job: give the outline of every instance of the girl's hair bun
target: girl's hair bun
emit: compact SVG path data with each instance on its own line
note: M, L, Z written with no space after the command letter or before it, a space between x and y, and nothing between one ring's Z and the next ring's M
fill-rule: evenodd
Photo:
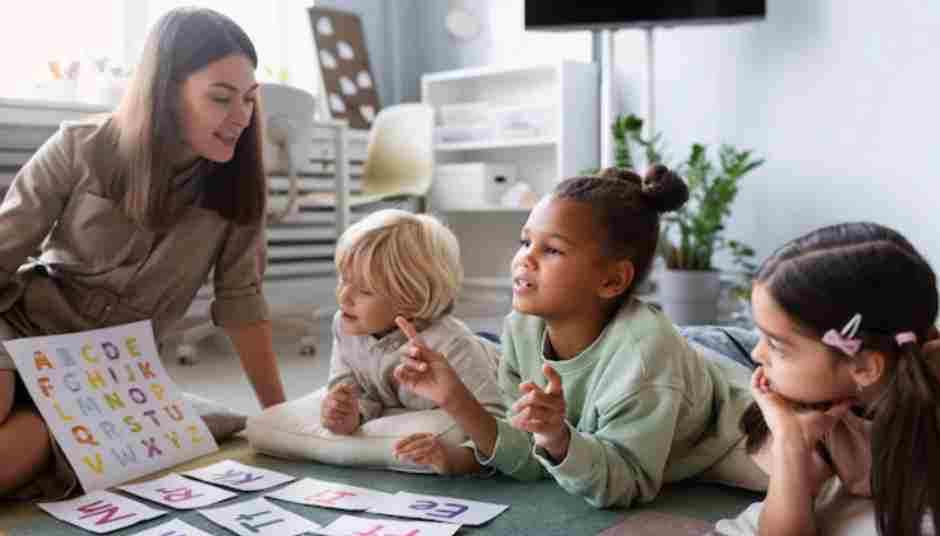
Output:
M642 196L647 206L654 211L661 213L676 210L683 206L689 198L688 188L684 180L667 167L661 164L657 164L650 167L642 180L641 187Z

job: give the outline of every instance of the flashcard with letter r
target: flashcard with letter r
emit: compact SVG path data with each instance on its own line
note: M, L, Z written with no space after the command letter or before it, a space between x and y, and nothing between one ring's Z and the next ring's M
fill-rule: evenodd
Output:
M182 510L206 507L238 496L237 494L220 488L185 478L177 474L171 474L164 477L137 484L120 486L119 489L148 500L162 504L178 510Z

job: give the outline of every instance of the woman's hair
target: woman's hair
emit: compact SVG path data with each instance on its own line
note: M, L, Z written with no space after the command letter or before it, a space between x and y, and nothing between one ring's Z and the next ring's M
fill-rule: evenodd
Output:
M231 19L212 10L201 8L178 8L165 13L154 25L146 41L141 61L126 93L119 104L114 120L117 150L120 162L113 191L121 197L125 214L140 225L156 228L167 227L174 222L180 208L173 200L173 161L185 142L182 138L182 86L189 76L216 61L233 54L244 55L256 68L258 61L256 51L246 33ZM209 171L204 178L205 191L204 206L219 213L223 218L240 223L254 223L264 216L267 188L263 165L260 110L256 105L248 126L237 141L233 158L224 164L203 163Z
M598 176L582 176L567 179L558 184L552 194L555 198L571 200L589 205L597 217L598 222L606 232L602 245L603 254L613 260L629 259L634 266L635 276L630 286L617 300L621 304L649 274L656 251L660 233L660 214L680 208L689 199L689 192L685 183L680 177L663 165L651 166L642 178L634 172L619 168L606 168Z
M877 525L881 535L920 535L923 516L931 510L935 527L940 525L940 421L937 414L940 401L940 383L921 348L933 327L938 311L938 294L935 274L928 263L902 235L881 225L863 222L841 224L823 228L796 239L780 248L762 266L756 277L803 334L818 339L831 329L840 330L856 313L862 316L857 336L862 342L861 351L876 350L886 355L885 390L868 411L873 420L871 487L875 503ZM899 345L894 336L904 332L913 332L918 340ZM833 348L833 359L853 359Z
M463 277L458 240L450 230L431 215L411 213L394 208L375 212L348 228L338 240L335 258L336 267L341 276L351 278L392 302L400 313L412 319L430 321L450 312L457 297Z

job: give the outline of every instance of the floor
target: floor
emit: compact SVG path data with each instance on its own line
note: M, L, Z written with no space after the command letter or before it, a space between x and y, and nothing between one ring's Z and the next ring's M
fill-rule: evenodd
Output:
M216 335L199 344L196 362L192 364L182 364L171 354L164 356L164 365L168 373L182 390L216 401L228 408L249 415L257 414L260 410L252 389L240 365L239 358L224 335ZM324 385L328 378L331 341L330 318L324 318L320 323L316 355L301 355L298 336L287 333L279 333L275 327L275 350L279 358L280 373L288 400L297 398L313 391ZM467 303L459 303L454 313L476 331L484 330L499 333L503 317L509 310L508 303Z

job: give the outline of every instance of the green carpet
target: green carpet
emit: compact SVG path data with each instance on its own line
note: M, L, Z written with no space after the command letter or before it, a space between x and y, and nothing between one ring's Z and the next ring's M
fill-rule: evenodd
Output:
M542 536L594 535L639 513L652 511L712 521L737 514L760 495L721 486L692 483L668 486L655 502L628 510L598 510L587 504L583 499L567 494L549 479L533 483L520 482L501 476L488 478L474 477L443 477L332 466L311 462L288 461L256 454L241 443L235 447L174 469L183 470L209 464L227 457L246 463L276 470L299 477L306 477L337 482L394 493L400 491L461 498L510 505L507 511L482 527L463 527L459 534L472 535L516 536L534 534ZM17 513L8 508L0 509L0 519L7 517L3 525L11 535L41 535L46 536L89 533L50 517L31 505L24 514L22 505ZM210 522L194 511L173 512L163 517L110 533L115 535L134 534L147 528L167 522L176 517L211 534L223 535L232 534ZM301 505L280 501L273 501L279 506L325 526L345 512ZM237 501L259 497L263 492L243 493ZM155 508L166 509L162 506L132 497ZM368 514L354 514L366 517L381 517Z

